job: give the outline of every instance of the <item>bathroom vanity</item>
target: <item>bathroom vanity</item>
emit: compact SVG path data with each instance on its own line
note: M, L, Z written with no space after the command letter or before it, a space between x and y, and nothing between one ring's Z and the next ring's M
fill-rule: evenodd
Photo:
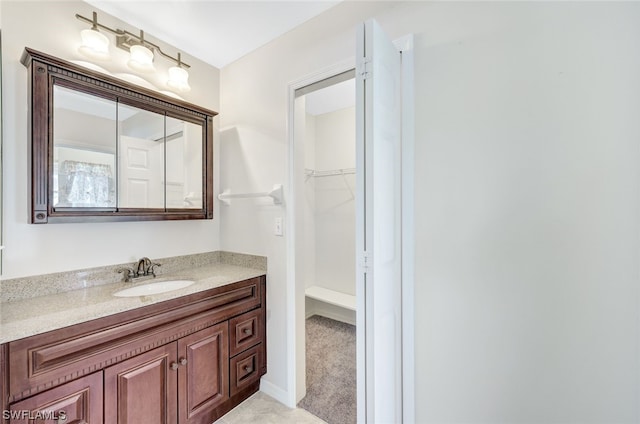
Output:
M2 405L4 422L27 423L29 415L53 419L44 422L159 424L164 423L211 423L237 405L259 389L260 377L266 373L266 276L255 270L244 270L226 265L205 267L180 276L197 280L193 286L173 293L131 298L113 298L112 294L124 284L97 287L30 300L35 303L49 297L52 302L71 301L85 297L84 304L99 310L109 303L115 309L126 310L0 344L0 358ZM9 303L9 312L3 312L3 321L12 321L6 317L16 305ZM230 275L229 269L236 272L236 276L220 275L221 271ZM74 303L62 306L73 311ZM208 271L218 277L206 277Z

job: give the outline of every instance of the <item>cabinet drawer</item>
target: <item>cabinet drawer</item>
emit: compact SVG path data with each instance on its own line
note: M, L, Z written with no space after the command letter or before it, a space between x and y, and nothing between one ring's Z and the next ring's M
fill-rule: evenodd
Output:
M262 309L255 310L241 315L230 320L230 349L229 356L233 357L237 354L245 350L262 342L263 329L264 325L263 320Z
M230 360L230 392L231 396L237 393L247 386L256 381L261 377L264 363L263 344L260 344L236 356Z
M82 423L99 424L103 422L103 379L102 372L97 372L44 392L11 405L10 410L7 414L12 424L37 422L48 423Z

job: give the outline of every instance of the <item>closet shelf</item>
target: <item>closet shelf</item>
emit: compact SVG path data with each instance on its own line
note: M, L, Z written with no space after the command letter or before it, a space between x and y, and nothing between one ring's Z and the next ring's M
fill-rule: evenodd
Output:
M306 168L305 171L305 182L307 182L310 178L314 178L336 176L341 176L346 187L349 191L351 195L351 199L355 199L355 195L352 189L347 181L346 176L347 175L356 173L356 168L346 168L330 170L326 170L320 171Z
M344 169L324 170L320 171L311 169L305 169L305 174L307 178L314 177L323 177L336 176L352 174L356 174L356 168L342 168Z
M330 304L354 311L356 310L356 296L347 294L333 290L318 286L311 286L305 289L305 296L317 300Z

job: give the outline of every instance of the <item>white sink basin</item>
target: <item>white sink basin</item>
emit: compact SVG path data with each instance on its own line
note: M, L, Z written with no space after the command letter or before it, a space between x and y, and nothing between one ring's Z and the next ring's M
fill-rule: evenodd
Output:
M152 282L145 284L121 290L115 293L114 296L119 297L132 297L150 295L163 293L184 288L194 284L194 281L188 280L170 280L166 281Z

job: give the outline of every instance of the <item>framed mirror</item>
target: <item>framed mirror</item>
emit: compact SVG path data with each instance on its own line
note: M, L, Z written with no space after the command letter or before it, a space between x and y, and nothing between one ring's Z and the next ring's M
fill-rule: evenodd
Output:
M213 215L213 165L212 120L217 113L122 81L78 66L27 48L21 62L30 70L31 124L31 223L102 221L190 219L211 219Z

